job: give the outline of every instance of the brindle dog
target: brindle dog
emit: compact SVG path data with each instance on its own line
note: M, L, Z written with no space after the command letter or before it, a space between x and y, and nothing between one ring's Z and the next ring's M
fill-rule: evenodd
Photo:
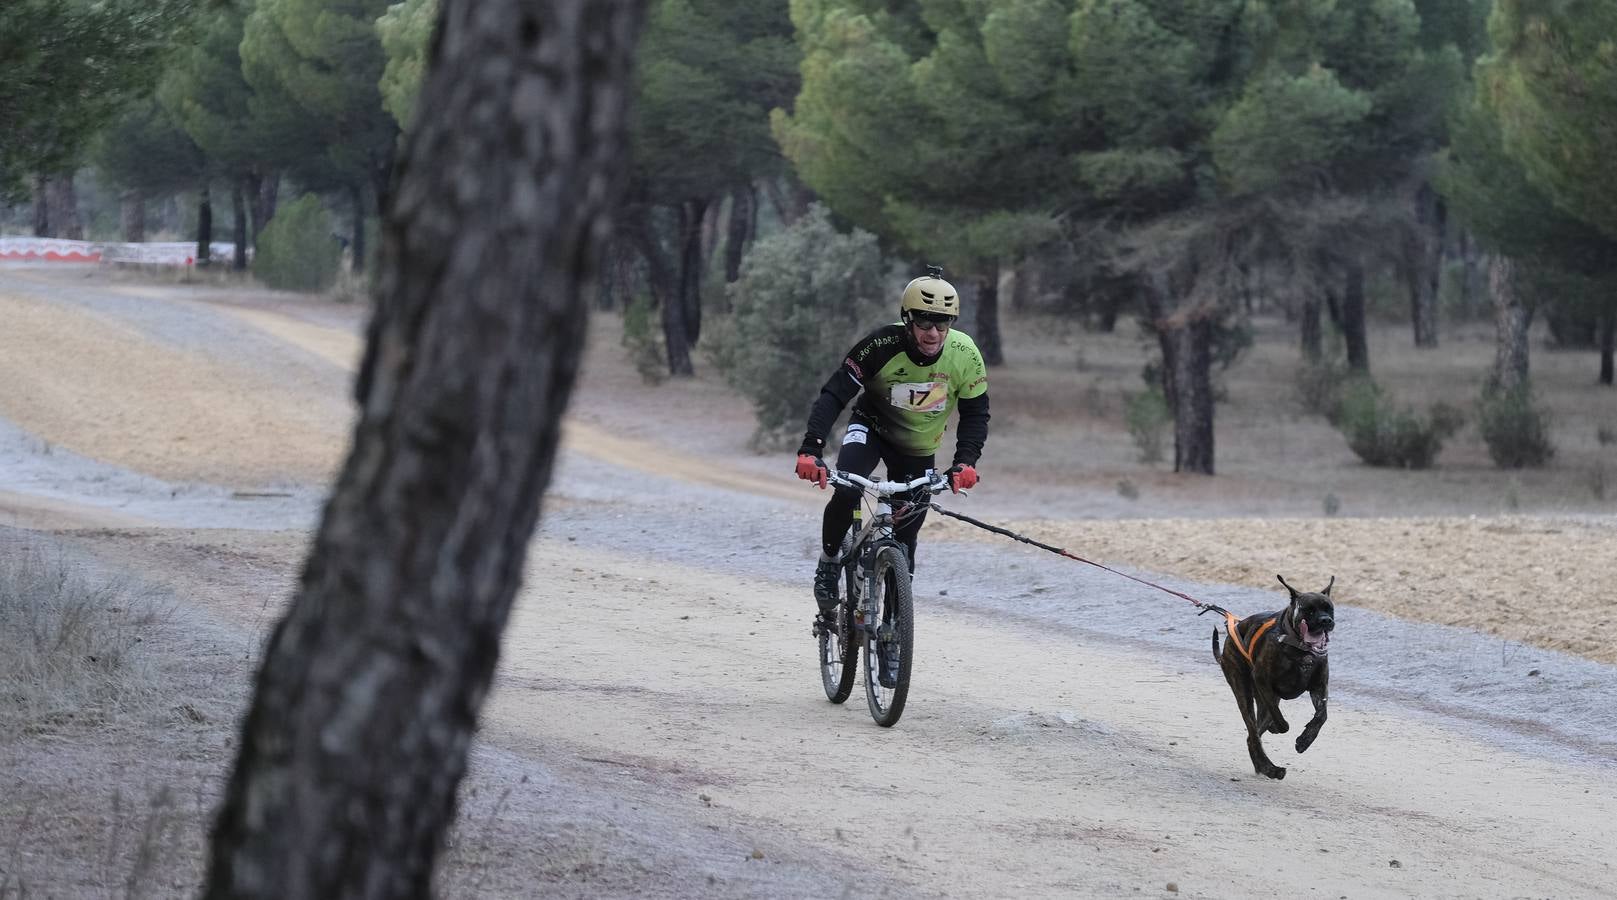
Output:
M1327 648L1334 625L1334 607L1330 595L1335 576L1321 592L1298 592L1277 575L1290 594L1290 603L1284 610L1252 615L1230 627L1230 638L1221 653L1217 629L1213 629L1212 650L1233 690L1248 732L1247 746L1256 772L1276 780L1284 777L1287 769L1273 765L1260 745L1263 733L1285 734L1290 727L1278 708L1278 701L1294 699L1307 690L1313 703L1314 714L1294 743L1299 754L1312 744L1326 719L1328 676Z

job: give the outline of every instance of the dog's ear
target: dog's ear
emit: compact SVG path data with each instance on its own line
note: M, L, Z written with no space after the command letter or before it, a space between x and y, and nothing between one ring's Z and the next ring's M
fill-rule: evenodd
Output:
M1293 602L1295 602L1298 596L1298 592L1287 583L1285 581L1283 577L1277 574L1277 579L1288 591Z
M1325 588L1320 591L1321 594L1330 597L1332 587L1334 584L1334 575L1332 575L1328 584Z

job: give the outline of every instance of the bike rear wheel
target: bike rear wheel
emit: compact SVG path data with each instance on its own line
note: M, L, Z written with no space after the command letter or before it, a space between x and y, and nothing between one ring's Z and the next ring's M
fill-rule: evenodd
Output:
M839 628L836 632L821 631L818 639L820 666L824 690L830 702L837 704L845 702L851 694L857 673L862 637L853 630L853 599L855 595L853 571L851 565L845 569L845 590L842 602L838 604Z
M901 546L893 544L880 547L875 554L874 569L878 625L864 633L865 679L867 701L872 718L879 726L890 727L899 721L907 698L913 655L913 604L911 580L906 553Z

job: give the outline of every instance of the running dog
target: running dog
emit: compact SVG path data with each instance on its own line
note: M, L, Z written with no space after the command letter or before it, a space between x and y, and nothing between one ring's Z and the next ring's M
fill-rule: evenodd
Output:
M1312 700L1314 714L1294 743L1299 754L1312 744L1326 720L1328 676L1327 648L1334 625L1334 607L1330 595L1335 576L1321 592L1298 592L1277 575L1290 594L1290 603L1284 610L1253 615L1228 625L1229 639L1221 653L1217 627L1213 629L1212 651L1234 693L1247 730L1247 745L1256 773L1275 779L1283 779L1287 769L1272 764L1260 743L1263 733L1285 734L1290 727L1278 708L1278 701L1295 699L1306 691Z

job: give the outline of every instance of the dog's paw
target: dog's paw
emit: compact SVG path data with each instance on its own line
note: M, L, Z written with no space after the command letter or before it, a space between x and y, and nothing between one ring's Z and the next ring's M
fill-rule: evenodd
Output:
M1270 779L1281 780L1286 776L1287 768L1271 765L1261 773Z
M1310 731L1306 730L1296 739L1295 746L1296 752L1301 753L1305 752L1311 745L1317 736L1318 731Z
M1288 732L1290 727L1288 722L1282 718L1275 718L1270 724L1268 729L1269 733L1278 734L1284 734Z

